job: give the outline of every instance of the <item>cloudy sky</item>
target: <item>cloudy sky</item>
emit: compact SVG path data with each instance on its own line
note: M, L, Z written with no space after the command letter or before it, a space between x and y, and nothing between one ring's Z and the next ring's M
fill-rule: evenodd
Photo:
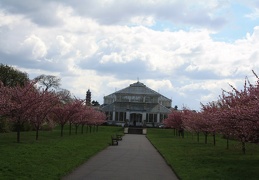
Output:
M180 108L186 106L192 109L200 110L200 102L205 103L217 100L223 89L229 90L229 83L241 89L246 76L253 82L255 81L252 69L259 74L259 0L129 0L83 0L79 1L69 0L0 0L0 62L17 68L28 73L31 79L41 74L55 75L62 78L61 87L68 90L77 97L84 98L88 88L92 91L92 99L103 103L103 97L123 88L138 80L154 90L173 100L172 106L176 105Z

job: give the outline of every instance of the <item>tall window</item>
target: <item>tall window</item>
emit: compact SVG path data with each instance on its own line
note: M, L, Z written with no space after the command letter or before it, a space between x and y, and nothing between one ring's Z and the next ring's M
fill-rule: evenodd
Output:
M106 116L106 120L112 120L113 118L113 113L109 111L108 111L104 113L107 115Z
M124 122L126 118L126 112L115 112L115 121L117 121Z
M121 121L124 122L126 115L126 113L124 112L120 112L119 115L119 120L117 121Z
M164 114L161 113L160 116L160 121L161 123L164 119Z
M153 122L154 114L149 114L148 122Z
M154 114L154 122L157 122L157 114Z
M118 121L119 117L119 112L115 112L115 121Z

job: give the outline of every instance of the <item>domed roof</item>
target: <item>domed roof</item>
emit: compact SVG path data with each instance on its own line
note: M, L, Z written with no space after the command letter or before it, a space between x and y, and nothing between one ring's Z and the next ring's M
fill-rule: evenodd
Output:
M132 86L137 87L146 87L144 84L138 81L138 82L131 84L129 85L131 86L134 87Z
M143 95L145 94L152 95L150 94L155 95L160 95L160 94L153 90L147 87L147 86L142 83L138 81L138 82L131 84L127 87L116 92L114 93L121 94L143 94Z

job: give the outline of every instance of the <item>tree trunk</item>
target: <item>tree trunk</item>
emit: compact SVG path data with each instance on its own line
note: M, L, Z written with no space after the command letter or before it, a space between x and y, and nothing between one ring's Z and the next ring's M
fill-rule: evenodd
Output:
M197 142L199 142L199 132L197 132Z
M98 133L98 128L99 126L97 124L96 129Z
M71 135L72 125L71 121L69 124L69 135Z
M214 132L213 134L213 141L214 147L216 144L216 136Z
M39 125L37 125L36 128L36 140L38 140L39 130Z
M82 124L81 127L81 134L83 134L84 126L84 124Z
M64 125L61 125L61 137L63 137L63 131Z
M78 125L75 125L76 129L75 133L77 134L78 129Z
M242 140L242 148L243 154L246 154L246 151L245 142L246 141Z
M205 137L205 144L207 144L207 139L208 133L206 132L204 133Z
M229 149L229 136L227 136L227 149Z
M17 130L17 143L20 143L20 130L21 126L20 121L18 121L16 126Z

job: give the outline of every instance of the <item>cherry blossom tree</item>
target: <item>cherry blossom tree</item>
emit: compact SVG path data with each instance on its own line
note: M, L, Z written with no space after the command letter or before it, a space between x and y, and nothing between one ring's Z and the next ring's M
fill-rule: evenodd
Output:
M201 117L201 113L200 112L192 111L186 108L184 109L183 124L183 125L185 129L186 130L190 132L198 134L197 135L197 142L199 142L199 135L200 131L199 124L196 122L200 122L199 121Z
M72 121L72 122L75 126L76 130L76 135L78 131L78 128L81 124L81 132L83 135L83 130L84 126L87 122L88 117L92 114L90 114L91 112L91 107L87 106L84 105L83 102L83 101L80 102L80 106L77 107L78 110L75 115Z
M98 126L106 122L106 117L105 113L102 112L97 110L92 111L94 112L93 117L93 123L94 123L96 127L96 131L98 131Z
M184 137L184 133L183 120L183 112L181 111L175 110L173 111L172 111L164 121L165 126L171 128L176 129L178 133L178 135Z
M72 120L76 114L79 110L78 109L82 103L82 101L78 100L73 101L68 103L60 103L56 106L53 108L53 112L56 117L56 119L55 117L57 123L60 124L61 128L61 137L63 136L63 132L64 126L67 122L72 121Z
M232 91L225 91L223 90L222 94L217 102L211 102L205 105L202 105L201 112L195 113L190 113L190 111L184 115L183 122L184 128L193 131L206 133L204 134L211 133L214 137L214 145L215 143L215 134L218 133L223 134L227 139L227 149L228 147L228 140L230 137L236 139L240 141L242 145L242 150L245 155L246 149L245 144L248 142L253 142L258 141L259 135L259 110L258 106L259 102L259 79L257 75L253 72L257 79L255 86L246 79L242 90L237 90L234 86L230 85ZM206 136L205 141L206 143Z
M47 116L51 113L54 106L58 104L59 100L57 95L53 92L43 91L37 91L39 92L35 92L34 97L38 101L37 106L30 116L29 121L30 119L30 122L34 127L36 131L36 140L38 140L38 138L39 130L43 123L46 122Z
M202 105L202 109L201 110L202 116L201 121L202 119L202 124L201 128L205 135L205 142L207 145L207 139L208 133L212 134L213 136L213 143L215 147L216 141L216 133L219 132L220 128L219 123L218 114L220 110L218 104L218 102L211 102L205 105L201 104Z
M38 97L35 97L35 93L37 93L37 89L35 87L35 82L32 81L27 83L23 86L19 86L19 85L12 87L5 87L1 86L0 91L0 100L1 98L0 104L1 108L0 113L1 116L5 116L7 117L15 124L17 133L17 141L19 144L20 140L20 136L21 126L26 122L28 122L28 120L37 107L38 99Z
M223 129L222 128L222 132L237 138L242 144L242 150L244 154L246 150L245 143L255 139L258 135L259 128L258 123L258 115L259 91L258 80L255 86L251 84L247 85L247 81L245 81L244 89L240 91L233 87L231 92L223 91L223 94L221 98L222 107L226 107L221 112L221 120L222 126L227 127Z
M91 118L92 114L92 108L89 106L85 106L85 107L81 114L80 113L81 123L80 121L81 127L81 132L83 135L84 130L84 126L87 125Z

